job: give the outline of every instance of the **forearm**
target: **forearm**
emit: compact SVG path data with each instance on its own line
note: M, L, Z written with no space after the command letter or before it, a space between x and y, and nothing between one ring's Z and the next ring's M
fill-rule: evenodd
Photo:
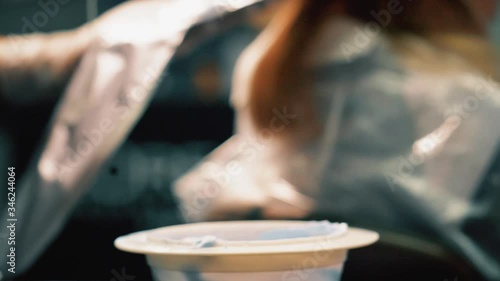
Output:
M14 103L31 103L55 98L60 94L70 77L83 52L91 42L93 32L88 28L80 28L75 30L46 34L17 35L0 37L0 96L2 100Z

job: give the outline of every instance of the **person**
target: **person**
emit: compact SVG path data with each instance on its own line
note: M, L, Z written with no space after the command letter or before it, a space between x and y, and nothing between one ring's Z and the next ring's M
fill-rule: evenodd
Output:
M493 17L496 1L405 1L387 0L367 1L296 0L282 2L271 22L239 58L234 75L231 100L236 112L235 135L210 154L191 171L176 182L175 189L186 221L245 219L256 217L266 219L301 219L316 214L328 214L351 224L425 237L446 246L467 259L489 280L500 280L500 257L495 249L500 249L499 180L500 168L491 168L500 147L500 100L494 51L487 39L486 30ZM492 233L480 235L485 228Z

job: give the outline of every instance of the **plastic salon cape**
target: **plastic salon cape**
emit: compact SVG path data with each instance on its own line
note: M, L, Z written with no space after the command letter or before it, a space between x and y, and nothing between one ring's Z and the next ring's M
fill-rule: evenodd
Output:
M228 21L221 21L221 16L260 1L252 0L226 1L185 0L173 1L154 0L128 3L106 14L108 24L100 27L98 35L84 54L52 117L47 136L38 153L17 185L16 216L16 256L15 273L19 274L28 269L57 236L79 199L91 186L103 164L124 141L147 107L154 93L156 83L173 55L181 52L178 48L182 43L182 50L187 51L200 41L218 31L214 24L224 30ZM0 276L9 277L8 252L7 242L1 236L0 259ZM6 221L6 206L1 212L2 220ZM214 23L207 27L199 24L209 21ZM241 16L237 12L229 16Z
M356 22L340 20L320 39L311 61L315 70L314 97L318 115L324 125L322 133L316 140L299 147L283 147L277 144L275 134L299 117L292 108L277 108L268 130L253 131L245 105L247 71L252 68L252 46L240 59L235 73L232 100L238 105L235 134L176 184L175 189L186 221L244 218L257 208L267 218L298 218L312 213L333 214L351 224L366 225L431 237L467 258L489 279L500 279L500 250L499 172L492 165L496 157L500 135L500 87L482 76L472 73L441 75L405 71L395 61L382 36L371 37L364 46L355 46L347 55L338 43L351 41ZM17 239L18 270L25 270L57 234L78 198L89 188L99 169L123 141L146 108L152 95L156 80L181 43L187 48L217 31L213 28L191 32L191 37L184 38L190 27L256 1L191 1L139 2L127 16L116 17L119 24L111 26L84 56L54 116L47 140L20 187ZM475 231L474 225L486 225L491 234L483 235ZM88 144L86 135L95 130L101 135ZM1 253L0 264L4 272L6 254ZM151 17L139 17L149 12Z

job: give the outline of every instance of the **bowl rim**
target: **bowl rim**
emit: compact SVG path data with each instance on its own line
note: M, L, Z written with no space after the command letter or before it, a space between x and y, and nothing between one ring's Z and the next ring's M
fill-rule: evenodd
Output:
M336 234L332 235L321 235L308 237L268 240L240 241L224 241L224 243L205 248L193 248L191 244L183 243L175 239L160 240L150 239L154 236L164 232L187 231L204 227L229 228L227 227L239 228L268 225L298 226L310 222L306 221L268 220L270 221L239 221L207 222L177 225L170 226L138 232L118 237L114 242L115 247L122 251L139 254L148 255L175 256L179 257L192 256L235 256L268 255L299 253L319 253L327 251L337 251L346 250L368 246L376 242L379 238L379 234L373 231L359 228L349 227L345 233L341 235Z

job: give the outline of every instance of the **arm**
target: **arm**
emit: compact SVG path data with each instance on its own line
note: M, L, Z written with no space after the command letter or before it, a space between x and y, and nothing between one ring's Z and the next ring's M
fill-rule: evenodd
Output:
M93 36L90 28L85 26L76 30L46 34L39 33L24 35L4 36L0 37L0 99L7 102L20 103L31 103L55 98L62 92L84 51L89 45Z

